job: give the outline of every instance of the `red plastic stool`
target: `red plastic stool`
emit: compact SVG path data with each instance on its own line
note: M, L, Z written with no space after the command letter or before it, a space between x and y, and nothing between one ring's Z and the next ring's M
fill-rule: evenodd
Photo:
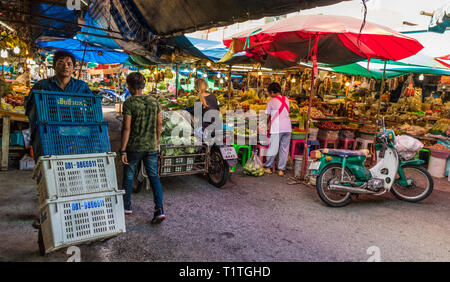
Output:
M337 149L338 141L337 139L320 139L319 137L318 141L324 144L320 147L323 148L328 148L328 145L331 144L332 144L334 149Z
M303 144L303 149L307 149L306 140L291 140L291 160L293 161L295 157L300 155L302 154L296 154L296 151L297 145L302 144Z
M347 138L339 138L338 141L338 147L341 149L348 149L350 145L351 146L351 150L355 150L356 146L356 141L355 139ZM342 143L342 147L341 145Z

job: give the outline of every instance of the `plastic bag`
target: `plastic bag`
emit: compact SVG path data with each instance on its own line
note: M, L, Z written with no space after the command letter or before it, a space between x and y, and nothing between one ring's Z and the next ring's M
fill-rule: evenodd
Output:
M247 175L258 176L263 176L264 174L263 164L262 163L257 154L254 152L251 157L246 163L243 169L243 173Z
M418 140L417 139L410 136L404 135L398 135L400 136L396 136L395 142L395 146L398 152L400 157L405 160L408 160L413 158L418 151L424 147L423 143Z

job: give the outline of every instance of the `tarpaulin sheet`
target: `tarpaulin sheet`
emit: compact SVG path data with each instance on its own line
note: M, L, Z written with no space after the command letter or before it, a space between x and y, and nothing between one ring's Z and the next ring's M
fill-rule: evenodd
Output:
M107 49L95 46L88 45L81 41L73 39L66 39L62 40L41 42L37 42L38 46L50 49L60 49L68 51L72 53L78 60L86 62L90 62L102 64L110 64L121 63L127 60L129 56L123 52L112 51Z
M142 29L149 29L153 34L162 35L171 35L185 33L218 26L223 26L239 22L270 16L276 16L314 7L335 4L343 0L279 0L275 1L259 0L187 0L173 0L169 1L151 0L134 0L130 1L120 0L96 0L95 6L98 8L103 7L104 15L108 13L108 9L112 7L118 11L126 11L122 15L123 22L119 23L118 19L114 19L116 24L129 27L133 33L140 29L134 25L139 24L146 27ZM127 15L128 13L136 15L135 19L130 19Z

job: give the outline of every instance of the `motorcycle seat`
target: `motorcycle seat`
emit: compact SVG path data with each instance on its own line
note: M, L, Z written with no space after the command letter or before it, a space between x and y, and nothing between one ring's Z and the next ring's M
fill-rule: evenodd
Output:
M343 149L323 149L323 153L326 154L339 156L343 157L354 156L368 156L368 150L360 150L356 151Z

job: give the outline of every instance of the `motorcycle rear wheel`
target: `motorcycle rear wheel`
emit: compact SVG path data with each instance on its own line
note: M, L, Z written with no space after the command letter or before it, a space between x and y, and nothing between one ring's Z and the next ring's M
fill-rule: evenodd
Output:
M351 200L352 193L346 192L340 192L327 190L332 180L339 180L341 176L342 166L336 164L328 166L322 171L317 180L316 185L316 189L320 198L324 202L329 206L334 207L342 207L347 205ZM349 178L353 175L348 168L345 168L345 176Z
M394 183L390 191L398 199L404 201L411 202L415 203L423 200L429 196L433 192L434 183L432 178L428 171L421 167L412 165L407 165L402 168L406 178L412 182L412 184L408 186L402 186L396 183ZM420 194L414 195L417 190L423 190ZM410 195L412 191L413 195Z
M215 148L214 147L211 151L210 156L209 171L207 175L208 175L208 179L211 184L219 188L226 184L230 175L228 163L224 160L223 159L219 149Z

